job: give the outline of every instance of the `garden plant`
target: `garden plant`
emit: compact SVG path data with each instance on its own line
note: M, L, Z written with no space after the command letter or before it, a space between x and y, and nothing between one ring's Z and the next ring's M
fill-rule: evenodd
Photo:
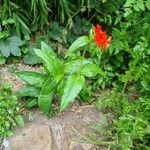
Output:
M39 108L47 115L56 110L64 111L70 107L76 99L81 103L94 104L96 108L106 116L103 123L93 123L91 126L94 130L96 134L82 139L86 142L98 145L104 145L113 150L150 150L150 144L150 77L150 0L87 0L79 0L75 1L71 0L30 0L25 0L23 4L20 0L0 0L0 65L14 64L13 60L15 59L22 63L42 66L39 72L20 70L14 73L27 84L14 95L8 85L3 85L0 89L0 110L5 113L0 114L0 134L1 138L9 136L14 126L18 123L22 125L23 122L19 112L17 98L25 100L21 103L26 109ZM14 110L8 111L11 107Z
M1 85L0 88L0 113L1 111L0 118L0 143L2 143L2 139L5 138L10 137L8 136L13 135L13 129L18 125L22 127L24 126L24 122L22 116L20 114L19 109L20 111L18 101L16 96L12 94L11 86L10 85L5 83L6 84Z

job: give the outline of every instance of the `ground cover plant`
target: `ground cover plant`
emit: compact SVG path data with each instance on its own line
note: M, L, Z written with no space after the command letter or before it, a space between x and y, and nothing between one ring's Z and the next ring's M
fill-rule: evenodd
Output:
M101 136L105 137L105 145L109 146L112 149L124 150L133 149L137 150L142 149L148 150L150 146L149 143L150 136L149 129L149 110L150 112L149 103L149 97L143 95L139 97L136 95L132 93L121 93L121 91L117 89L114 89L114 90L106 92L103 98L99 98L97 105L96 105L99 110L103 112L106 116L107 120L104 125L101 125L95 124L94 128ZM96 140L95 138L95 143L100 144L101 144L102 140ZM132 98L131 99L131 95L136 97ZM133 89L132 91L129 92L133 92ZM111 143L111 145L108 144ZM108 132L105 131L107 130Z
M20 46L22 45L22 41L21 41L20 37L19 37L16 35L12 35L7 32L1 32L0 35L1 33L0 40L0 64L4 64L6 60L6 57L7 59L10 55L17 56L21 56L21 51Z
M4 84L0 85L0 116L0 143L1 143L3 139L8 137L12 135L13 135L13 131L16 126L18 125L22 127L24 126L24 122L22 116L20 114L19 109L19 105L17 99L17 97L12 93L11 86L8 84Z

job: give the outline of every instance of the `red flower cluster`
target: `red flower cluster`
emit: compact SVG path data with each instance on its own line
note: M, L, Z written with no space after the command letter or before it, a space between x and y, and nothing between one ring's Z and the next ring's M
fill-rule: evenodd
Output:
M101 26L98 24L94 27L94 29L95 35L94 40L96 44L100 49L101 46L102 50L104 50L109 47L110 41L111 41L111 37L108 37L106 33L106 32L103 31Z

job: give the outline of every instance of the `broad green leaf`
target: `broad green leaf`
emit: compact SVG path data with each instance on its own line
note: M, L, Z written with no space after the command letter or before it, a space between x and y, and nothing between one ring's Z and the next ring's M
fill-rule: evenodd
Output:
M41 93L42 95L46 95L50 93L55 90L58 83L57 83L52 75L49 75L44 81L42 87Z
M26 82L30 85L33 85L38 87L42 87L43 85L44 78L45 78L43 74L35 72L27 71L19 71L21 72L16 72L16 75L20 78Z
M10 51L11 51L10 47L7 43L2 40L0 40L0 49L2 56L6 57L10 56Z
M12 55L17 56L21 56L21 52L20 48L13 45L12 44L10 50Z
M18 115L15 117L15 120L20 127L24 127L24 120L22 116Z
M44 95L40 94L38 100L38 105L41 110L46 114L50 114L49 113L52 108L52 101L54 94L54 92L52 92L46 95Z
M54 40L59 42L60 43L64 42L63 41L62 35L63 35L65 27L64 29L64 27L60 26L58 22L54 22L50 24L50 32L49 30L48 34L50 37L51 38Z
M90 40L88 36L83 36L79 38L70 46L70 47L67 52L67 56L71 54L69 53L73 53L77 51L78 49L79 48L84 46L90 43Z
M38 99L36 98L29 98L25 103L25 107L29 109L37 106L38 104Z
M56 57L56 55L50 46L46 44L46 43L42 41L41 44L41 50L48 50L51 54L52 55L55 57Z
M43 63L49 71L49 72L53 74L54 73L55 75L56 70L54 69L58 67L56 66L58 61L57 60L51 53L49 50L45 49L41 50L37 49L34 49L34 51L38 57L42 59Z
M43 49L41 50L36 49L34 50L38 57L42 59L43 63L49 72L54 76L56 80L60 80L62 78L64 70L62 69L64 69L63 64L60 60L55 57L50 51L51 50L46 49Z
M70 62L65 63L65 73L73 74L76 73L80 72L83 67L88 64L92 62L90 61L82 58L80 59L74 60L68 61Z
M72 74L74 75L70 75L67 80L66 83L66 84L62 98L61 103L60 110L63 111L70 103L74 101L77 96L82 89L84 85L85 81L85 80L84 76L83 76L79 74Z
M28 96L33 97L38 97L40 92L40 89L34 86L28 85L26 86L19 91L17 93L18 96L24 97Z
M21 46L22 44L22 42L20 38L16 36L11 36L13 37L10 37L6 40L10 43L12 44L10 45Z
M29 50L25 56L23 58L24 63L27 64L33 65L36 64L41 63L41 60L35 53L32 49L29 49Z
M85 67L84 65L81 71L81 75L82 74L87 77L92 77L98 75L96 74L101 74L104 78L106 76L105 73L100 69L102 68L99 68L96 64L92 63L88 63L90 64L86 64Z
M49 76L44 82L42 89L38 98L38 104L40 109L46 114L47 114L49 113L52 106L52 100L54 93L54 92L56 89L57 84L52 76Z
M10 53L15 56L21 56L21 51L19 47L20 46L22 45L22 42L19 37L15 36L13 36L5 39L1 39L0 42L0 50L3 56L7 57L10 56Z
M65 76L59 83L57 87L57 93L59 97L62 97L64 90L66 78Z

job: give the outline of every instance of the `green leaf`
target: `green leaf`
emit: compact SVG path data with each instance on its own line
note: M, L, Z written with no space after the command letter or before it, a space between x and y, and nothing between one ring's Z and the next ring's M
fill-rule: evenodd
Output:
M22 42L20 38L16 36L11 36L13 37L10 37L6 40L10 43L12 44L10 45L21 46L22 44Z
M0 39L7 38L9 35L7 31L2 31L4 32L0 32Z
M42 85L42 89L38 98L38 104L40 109L46 114L47 114L49 113L51 108L52 108L52 100L54 93L55 89L56 91L57 84L52 76L50 75L44 82L43 87Z
M63 111L70 103L74 101L74 100L82 89L84 85L85 81L85 80L84 76L83 76L79 74L72 74L74 75L70 75L67 80L66 82L66 86L64 90L63 96L62 97L60 110Z
M24 35L29 35L30 32L30 30L24 21L21 19L22 18L17 15L17 14L14 14L14 16L17 21L21 25L19 26L20 28L18 28L18 31L21 31ZM23 16L22 17L23 17Z
M90 40L88 36L83 36L79 38L70 46L70 47L67 52L67 56L71 54L69 53L73 53L77 51L78 49L79 48L84 46L90 43Z
M46 114L48 115L50 111L52 108L52 101L54 94L54 92L52 92L46 95L44 95L40 94L38 100L38 105L41 110Z
M5 59L0 53L0 65L6 64L5 63Z
M29 49L28 53L23 57L23 60L25 64L29 64L32 65L37 64L42 62L40 58L35 54L34 50L30 49Z
M133 0L127 0L124 6L125 7L130 7L137 1Z
M16 75L20 78L26 82L30 85L33 85L38 87L42 87L43 86L44 76L45 75L36 72L26 71L19 71L21 72L16 72Z
M50 32L49 30L48 34L50 37L51 38L56 41L59 41L57 42L62 43L63 39L63 37L62 39L63 33L64 27L63 27L58 24L58 22L53 22L52 24L51 22L50 28Z
M65 73L67 73L72 74L77 73L81 71L83 67L84 66L92 62L83 58L79 58L81 59L74 60L68 61L70 62L65 63Z
M90 61L91 60L83 59L82 58L80 59L70 61L65 64L65 73L73 74L75 73L79 73L79 72L83 75L87 77L91 77L95 76L99 73L100 74L104 77L106 76L104 72L95 64Z
M56 80L60 80L62 77L64 73L63 74L64 70L64 67L62 61L61 61L54 56L54 55L51 51L50 49L42 49L40 50L36 49L34 50L38 57L42 59L43 63L49 72L54 76Z
M89 102L89 104L92 99L92 95L91 88L90 86L86 87L88 86L84 86L79 95L81 100L84 102Z
M2 40L0 40L0 49L2 56L6 57L10 56L10 51L11 51L10 47L7 43Z
M40 92L40 88L39 90L37 87L29 85L26 86L19 91L17 92L17 96L26 97L27 96L34 97L38 97Z
M10 50L12 55L17 56L21 56L21 52L20 48L13 45L12 44Z
M62 97L64 90L66 78L65 76L59 83L57 87L57 95L60 97Z
M15 117L15 120L20 127L24 127L24 120L22 116L18 115Z
M50 93L55 90L56 87L58 83L57 83L52 75L49 75L44 81L44 82L42 86L42 94L45 95L49 94Z
M25 107L29 109L37 106L38 104L38 99L36 98L29 98L25 103Z
M81 73L82 74L87 77L93 77L97 75L97 74L101 74L104 78L106 76L105 73L100 69L102 68L99 68L96 64L92 63L88 63L90 64L87 64L82 68Z
M52 55L51 54L48 50L44 50L34 49L34 51L39 58L42 58L40 59L44 62L43 63L47 69L48 69L50 73L54 73L55 75L55 69L56 65L55 61L56 63L56 58Z
M56 55L50 46L46 44L46 43L42 41L41 44L41 50L44 50L42 51L47 50L51 53L51 56L52 54L55 58L56 56Z
M6 20L3 20L2 23L3 26L10 24L14 24L15 22L14 18L10 18Z
M19 47L20 46L22 45L22 42L19 37L15 36L13 36L5 39L1 39L0 42L0 50L3 56L7 57L10 56L10 53L15 56L21 56L21 51Z

